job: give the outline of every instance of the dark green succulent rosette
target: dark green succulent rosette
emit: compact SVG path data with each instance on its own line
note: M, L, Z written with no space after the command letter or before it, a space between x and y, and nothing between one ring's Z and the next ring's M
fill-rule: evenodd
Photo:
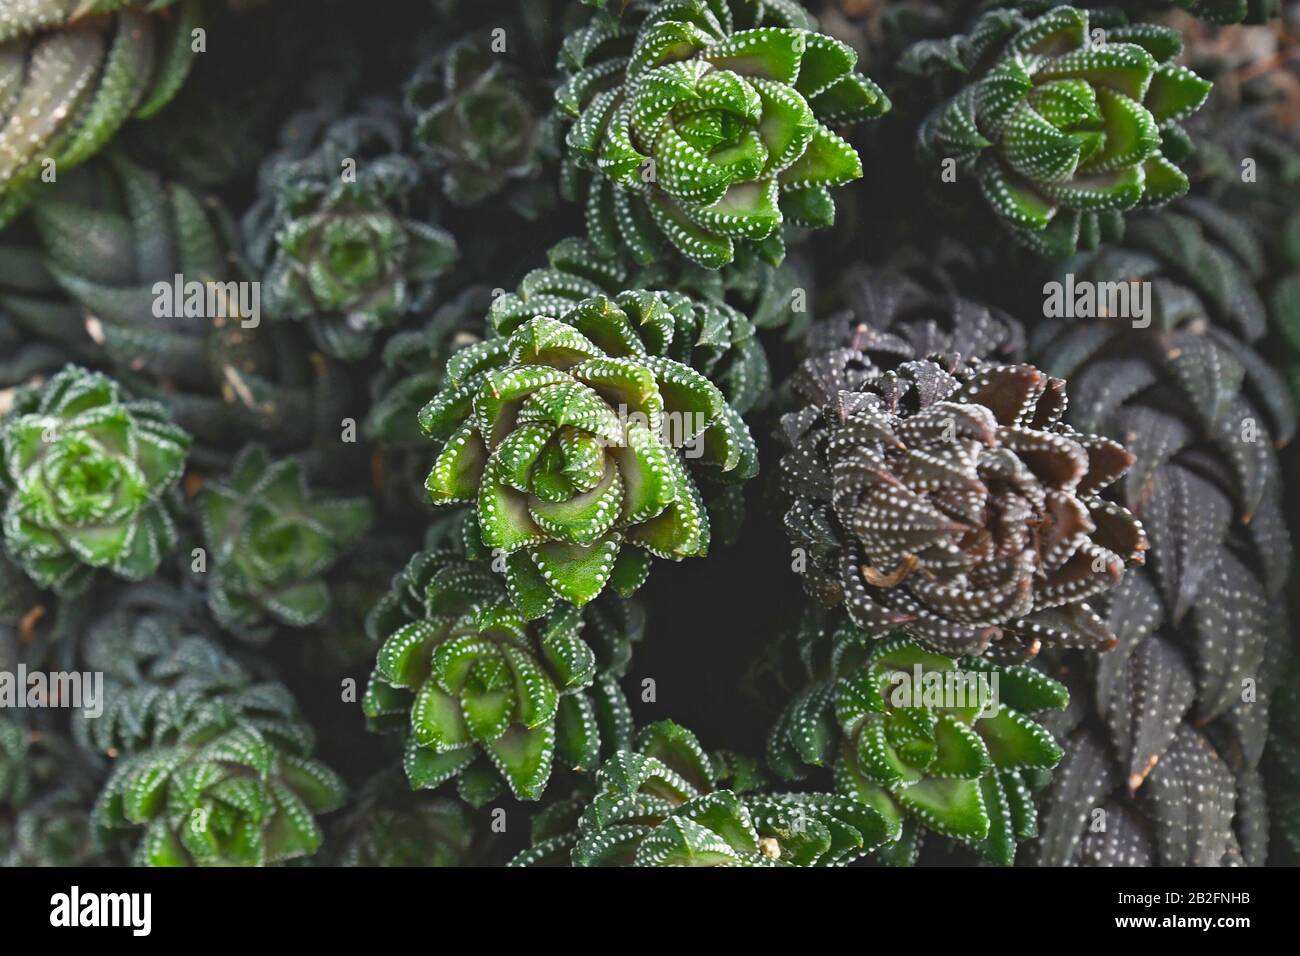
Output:
M991 862L1008 865L1014 862L1017 842L1036 835L1036 812L1030 786L1042 785L1041 773L1059 763L1063 753L1050 732L1029 716L1043 710L1065 708L1069 698L1064 686L1026 665L998 665L982 658L952 658L927 651L901 635L874 642L845 620L828 634L813 626L804 635L827 655L830 678L814 683L788 706L769 735L768 762L784 778L802 777L808 766L833 768L837 791L871 806L902 833L897 843L880 852L882 862L911 864L925 830L966 843Z
M512 68L506 56L487 50L487 33L457 39L437 55L422 63L404 86L404 107L413 124L412 136L417 148L434 169L442 171L442 192L456 205L473 205L517 182L539 171L543 125L521 79Z
M38 390L21 393L10 416L0 426L0 446L3 450L0 490L6 497L3 522L5 546L11 557L41 586L71 597L85 590L98 568L130 580L140 580L156 572L164 554L175 546L177 535L167 503L184 468L191 437L172 423L166 409L157 403L128 399L112 378L69 365Z
M196 612L203 610L200 597L154 582L147 582L115 592L112 604L101 612L87 630L81 644L80 659L89 670L104 674L102 709L95 717L78 710L72 717L73 736L86 750L109 755L133 752L167 742L183 731L195 712L217 697L238 702L239 694L253 682L248 670L221 648L213 638L211 625Z
M977 181L986 200L1018 240L1043 255L1064 256L1121 234L1124 210L1163 203L1186 193L1190 183L1177 164L1191 152L1191 141L1177 123L1196 111L1207 97L1212 84L1173 62L1183 47L1177 30L1149 24L1129 24L1101 14L1061 5L1031 19L1014 10L992 10L979 17L969 33L941 41L923 41L904 53L903 68L917 73L957 72L963 85L957 94L933 110L919 129L918 148L928 162L954 160Z
M822 228L834 222L833 188L863 175L859 155L832 128L879 116L889 108L889 101L874 83L854 70L856 55L847 45L815 31L815 21L795 3L777 0L746 4L735 0L640 0L625 5L620 17L602 10L584 28L566 38L559 62L566 79L556 94L559 112L574 121L566 136L565 190L575 199L584 179L590 179L586 201L588 234L606 254L623 245L644 264L658 259L664 240L688 259L709 269L731 263L739 244L755 244L772 263L784 253L783 224Z
M314 741L311 729L296 716L294 702L285 687L273 684L250 685L231 694L191 700L183 719L166 728L150 747L121 757L97 799L91 818L104 845L126 844L136 865L155 866L221 865L256 866L280 863L314 854L322 843L322 831L314 816L337 809L344 800L344 784L332 770L310 756Z
M899 828L872 808L849 798L825 794L767 794L756 791L761 775L728 766L729 761L708 755L691 732L666 719L646 726L637 736L635 747L616 752L596 774L594 795L554 805L534 824L534 846L514 859L511 866L563 865L584 866L835 866L847 864L897 837Z
M259 682L214 640L195 595L151 581L119 592L81 642L85 666L104 673L103 707L100 715L78 715L72 730L84 748L116 762L89 815L100 846L128 851L139 865L265 865L309 855L319 848L323 836L313 815L337 808L343 800L343 784L333 772L312 757L313 733L298 717L292 696L282 684Z
M418 163L402 153L401 123L394 111L377 106L322 127L311 150L291 145L266 161L261 172L262 200L248 213L243 224L251 261L264 275L264 308L272 319L306 321L319 347L336 358L354 360L368 355L376 333L391 327L428 302L435 280L456 257L456 244L448 232L417 217L412 208L420 179Z
M538 314L512 329L508 337L491 339L458 351L448 362L445 388L419 413L425 433L445 442L425 485L434 503L473 502L481 544L503 557L510 597L528 620L546 614L558 600L585 606L609 584L625 596L641 585L648 573L651 555L677 560L706 554L710 538L709 514L687 463L707 478L741 483L757 472L756 451L747 427L716 385L699 372L665 355L679 321L672 298L644 290L585 299L556 319Z
M627 664L629 642L639 637L639 615L626 614L623 601L611 596L583 611L564 604L532 624L511 604L499 578L482 562L470 562L450 551L417 553L394 581L393 590L374 607L366 623L369 634L381 647L362 706L372 729L408 732L404 762L413 789L430 789L456 777L461 797L476 806L498 796L502 779L516 798L534 800L544 792L556 758L572 769L592 771L604 753L628 740L632 720L614 679ZM601 614L604 604L616 605Z
M52 169L58 176L97 153L129 119L150 117L165 105L181 87L193 61L192 30L201 24L199 0L33 0L5 4L0 13L0 61L3 65L0 102L0 224L9 222L25 207L42 184L37 180Z
M220 625L241 637L259 641L271 636L274 623L299 628L318 622L330 608L330 593L324 577L344 553L370 527L371 507L367 499L319 499L309 492L297 458L271 459L264 447L247 446L236 459L227 480L208 482L199 496L198 507L211 575L208 591L209 606Z

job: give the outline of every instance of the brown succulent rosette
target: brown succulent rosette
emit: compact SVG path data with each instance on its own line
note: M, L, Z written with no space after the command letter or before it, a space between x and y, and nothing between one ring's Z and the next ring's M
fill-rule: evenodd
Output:
M1147 542L1141 524L1130 512L1098 495L1126 472L1135 459L1121 444L1107 438L1077 432L1060 421L1066 407L1065 383L1032 366L962 362L955 357L901 362L894 371L881 371L861 350L836 349L808 359L794 376L793 391L808 404L781 419L790 449L780 462L780 483L793 500L785 520L795 546L806 546L808 589L828 605L844 603L854 622L873 637L903 631L925 647L947 655L977 655L994 645L998 655L1031 656L1043 644L1101 650L1114 645L1115 636L1085 602L1117 585L1127 564L1141 563Z

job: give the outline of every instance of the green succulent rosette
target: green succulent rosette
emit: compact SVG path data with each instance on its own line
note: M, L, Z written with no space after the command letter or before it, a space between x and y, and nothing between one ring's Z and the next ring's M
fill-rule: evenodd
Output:
M408 734L403 764L413 789L430 789L456 777L461 797L476 806L498 796L502 780L517 799L538 800L546 787L556 758L574 770L593 771L603 754L628 740L632 720L615 681L630 657L629 643L639 637L640 615L628 613L625 603L611 597L584 611L562 605L540 621L529 623L510 602L499 578L482 562L470 562L450 551L418 552L394 581L393 590L375 606L367 620L367 631L380 647L363 704L369 725L376 731L397 730Z
M445 443L425 483L433 503L473 502L481 545L504 558L506 583L512 600L528 620L545 614L560 600L584 606L609 584L625 596L641 585L648 573L651 555L677 560L706 554L710 538L709 516L688 464L711 479L741 482L757 472L756 451L747 427L716 386L699 372L664 355L667 338L678 325L670 300L657 292L633 291L585 299L557 319L537 315L517 326L508 337L490 339L459 351L448 361L445 387L419 414L424 432Z
M131 580L140 580L155 573L163 556L175 546L177 536L167 502L185 466L191 438L171 422L167 409L153 402L128 399L114 379L68 365L37 391L23 392L10 416L0 424L0 448L3 452L0 488L6 498L3 521L5 549L36 583L65 596L75 596L87 587L97 569Z
M330 608L330 593L324 576L371 525L371 506L367 499L321 499L308 490L300 462L295 457L273 460L263 447L252 445L239 452L226 481L210 481L204 486L197 503L209 565L208 603L221 626L243 638L260 641L270 636L276 623L298 629L318 622Z
M846 621L830 633L831 678L811 685L786 708L769 736L768 763L784 778L800 777L808 766L832 768L837 791L872 807L901 832L898 841L880 852L881 861L897 864L913 863L923 834L927 830L965 843L992 863L1011 865L1018 841L1036 837L1036 810L1030 787L1041 785L1043 772L1056 765L1064 754L1049 731L1029 716L1043 710L1064 708L1069 701L1065 686L1024 665L1000 665L983 658L951 658L925 650L902 635L873 641Z
M261 174L262 200L245 216L244 229L252 262L263 273L263 307L272 319L305 321L320 349L337 358L354 361L368 355L375 336L428 303L435 280L456 258L456 244L448 232L418 217L413 208L420 179L418 163L401 152L401 122L391 111L378 106L324 126L313 149L304 153L290 147L266 160Z
M511 866L561 865L586 866L834 866L847 864L897 837L899 829L874 809L849 798L825 794L767 794L755 791L759 776L706 753L690 731L666 719L646 726L637 736L635 748L622 749L603 764L595 779L594 794L556 805L534 824L534 846L512 860Z
M176 95L193 63L192 31L201 25L199 0L27 0L0 8L0 146L0 224L9 222L28 204L51 170L58 176L97 153L129 119L151 117Z
M969 33L942 41L923 41L904 53L903 68L922 73L953 71L961 75L961 91L931 111L918 132L918 148L927 162L953 161L977 181L985 199L1019 242L1044 255L1064 256L1120 235L1123 210L1164 203L1186 193L1190 183L1177 164L1191 152L1191 141L1177 123L1196 111L1206 99L1212 83L1174 62L1183 45L1177 30L1150 24L1127 25L1111 17L1061 5L1031 19L1014 10L992 10L979 17Z
M573 121L566 135L565 191L574 199L587 178L586 217L590 239L607 254L623 245L642 263L657 260L664 242L706 269L731 263L740 244L755 244L772 263L784 255L783 223L813 228L831 225L835 211L830 189L861 177L862 164L854 148L831 128L882 115L890 103L878 86L854 70L857 55L846 45L815 30L815 22L797 4L775 0L748 4L732 0L642 0L624 5L621 17L603 11L565 41L559 63L566 77L556 96L559 112Z
M97 799L91 816L100 841L106 846L127 845L134 864L148 866L267 866L309 856L318 850L324 837L315 816L337 809L344 801L344 784L332 770L310 756L314 741L311 729L297 718L292 697L281 685L262 684L192 702L184 719L168 729L153 746L121 757Z

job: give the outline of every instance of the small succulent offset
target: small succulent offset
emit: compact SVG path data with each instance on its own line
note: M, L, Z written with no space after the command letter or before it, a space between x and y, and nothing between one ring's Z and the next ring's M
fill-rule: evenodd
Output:
M594 770L604 746L626 737L630 718L614 684L599 679L603 663L625 664L629 652L598 643L595 637L627 644L636 634L613 633L571 606L560 606L540 622L529 623L510 603L500 580L481 562L471 563L453 552L418 552L395 579L392 591L375 606L367 621L367 631L381 646L362 706L373 728L407 731L405 767L413 789L433 788L457 776L463 797L478 805L496 791L493 777L503 778L516 798L536 800L547 786L555 756L574 769ZM484 779L483 756L498 772Z
M344 798L344 784L327 766L310 757L314 739L311 729L296 717L293 700L284 686L263 683L193 702L183 720L167 728L151 747L123 756L104 786L92 812L99 838L105 845L134 844L133 863L146 866L224 865L245 866L275 864L316 853L323 837L314 815L338 809Z
M588 235L606 253L624 244L642 263L656 260L664 237L680 254L710 269L732 262L738 243L756 243L771 262L783 256L782 223L810 227L831 226L835 211L830 189L861 177L862 164L854 148L830 128L880 116L890 105L880 88L854 70L857 56L847 45L814 30L815 22L795 3L683 0L655 3L638 0L617 16L603 11L565 42L559 63L566 77L556 96L559 109L574 121L566 136L569 193L575 192L581 169L592 173L586 207Z
M884 862L911 865L925 829L966 843L991 862L1009 866L1015 859L1017 841L1037 836L1036 813L1030 785L1041 785L1040 773L1058 764L1062 754L1051 733L1028 715L1067 706L1066 687L1024 665L999 666L981 658L953 658L926 651L902 635L873 641L846 620L825 632L814 625L808 637L830 663L830 677L814 684L786 708L769 737L768 762L785 778L801 777L809 766L833 768L837 791L872 806L902 835L879 855Z
M676 321L666 298L651 291L632 291L586 299L556 319L537 314L503 338L489 339L456 352L447 364L447 386L419 413L425 433L445 442L425 484L434 503L474 502L482 545L504 556L505 576L512 600L529 620L547 613L559 599L582 607L610 584L624 596L644 583L652 555L677 560L706 554L710 538L709 517L686 460L708 476L743 482L757 472L757 453L746 425L714 384L696 370L661 354Z
M3 522L5 548L37 584L69 597L84 591L99 568L132 581L151 576L177 539L168 501L185 466L191 437L172 423L166 408L151 401L130 400L112 378L69 365L38 390L22 393L9 417L0 424L3 466L0 470L0 492L6 497Z
M1066 406L1065 383L1029 366L911 360L886 373L859 350L840 349L808 359L793 378L793 388L810 404L783 417L782 426L791 449L781 460L781 483L793 502L785 521L795 543L824 540L837 552L838 580L811 582L813 592L845 604L854 623L875 638L900 630L926 648L946 655L979 655L987 649L1003 657L1032 656L1042 644L1103 649L1114 646L1115 636L1084 601L1117 585L1127 564L1140 562L1147 544L1141 525L1127 509L1099 497L1099 492L1124 474L1134 460L1121 444L1100 436L1077 433L1060 422Z
M871 807L850 798L826 794L766 794L753 791L760 778L753 770L737 774L726 760L706 754L694 734L666 719L646 726L637 735L636 746L615 753L596 774L594 796L555 805L534 824L534 846L511 861L513 866L561 865L586 866L837 866L847 864L897 838L900 828Z
M305 320L320 348L339 359L356 360L368 354L376 333L393 325L428 301L433 282L456 257L456 244L447 231L415 217L411 209L420 180L418 163L401 153L401 122L392 112L379 105L320 129L314 148L305 153L291 145L267 161L261 173L263 199L246 217L244 227L251 259L264 275L264 308L272 319Z
M321 620L330 607L330 593L323 576L370 526L371 506L367 499L317 499L308 491L300 462L294 458L272 459L263 447L247 446L236 458L227 481L208 481L198 499L198 509L210 563L209 606L220 624L240 637L263 641L274 631L274 623L301 628Z
M1181 35L1173 29L1148 24L1128 25L1064 5L1031 19L1012 9L985 12L968 34L943 41L922 41L905 54L904 66L917 72L952 70L962 74L963 89L928 115L919 132L919 148L928 161L955 160L978 181L983 195L1018 240L1044 255L1061 256L1118 237L1124 209L1166 202L1187 192L1190 182L1176 164L1191 152L1191 142L1177 123L1199 109L1212 84L1172 61L1182 49Z
M462 37L422 64L404 87L404 106L413 123L413 141L434 168L442 171L442 191L452 203L471 206L504 188L508 183L531 176L539 169L542 127L522 80L513 74L505 57L486 49L487 35Z
M5 4L0 13L0 62L4 62L4 94L0 101L0 224L10 222L31 199L40 178L54 168L56 176L91 157L132 117L145 118L160 110L182 86L193 60L191 31L200 25L200 0L34 0Z

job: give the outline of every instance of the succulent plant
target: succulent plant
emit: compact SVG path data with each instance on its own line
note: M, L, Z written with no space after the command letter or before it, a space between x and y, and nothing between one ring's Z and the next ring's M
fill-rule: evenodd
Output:
M671 721L658 721L640 730L634 747L615 753L596 774L594 794L588 800L571 802L572 820L552 811L534 829L535 845L511 861L514 866L570 863L575 866L834 866L847 864L896 837L899 829L871 807L848 798L824 794L767 794L721 787L725 763L706 754L693 734Z
M1117 585L1127 564L1140 560L1146 543L1141 526L1128 511L1103 500L1097 493L1124 474L1134 459L1118 442L1064 427L1065 383L1030 366L914 360L883 372L861 350L841 349L808 359L794 376L793 389L809 404L781 419L790 450L781 460L781 483L793 502L784 521L795 545L818 542L837 564L827 581L825 558L809 564L811 589L830 605L843 601L855 624L874 637L900 630L928 649L952 656L979 654L994 644L999 655L1033 655L1041 643L1102 649L1116 640L1084 601Z
M642 584L649 570L650 555L679 560L707 552L711 525L686 459L713 477L742 482L757 472L756 453L746 425L705 375L661 354L675 325L672 302L653 292L631 291L586 299L556 319L538 315L515 328L507 338L490 339L457 352L448 362L446 387L420 412L421 428L444 443L425 485L434 503L476 502L476 519L483 546L505 556L506 581L512 599L528 619L545 614L559 600L583 606L610 584L626 596Z
M300 628L318 622L330 608L330 593L323 576L370 526L372 508L366 498L318 499L308 490L299 461L293 458L273 460L263 447L252 445L240 452L226 481L209 481L197 501L211 578L208 588L208 603L220 625L244 639L265 640L277 624Z
M977 181L986 200L1017 240L1046 256L1064 256L1120 234L1123 210L1163 203L1188 192L1188 178L1176 165L1191 152L1190 140L1177 124L1201 106L1212 84L1173 62L1183 44L1176 30L1149 24L1128 25L1115 18L1066 6L1055 6L1033 19L1006 8L983 13L966 35L920 42L904 55L905 68L920 73L954 71L962 75L960 91L930 112L918 132L919 149L927 162L953 161Z
M191 438L172 423L166 409L157 403L128 399L115 381L103 375L68 365L39 390L24 393L0 428L3 463L0 485L5 496L4 535L6 550L39 585L71 597L85 589L99 568L129 580L140 580L156 572L162 557L176 544L176 532L167 502L183 470Z
M44 184L97 153L131 117L147 118L166 104L182 85L193 59L191 31L200 25L198 0L94 0L78 4L57 0L33 0L0 10L0 57L5 65L5 93L0 111L0 223L9 223Z
M628 642L640 635L617 625L640 626L626 615L598 618L569 606L557 607L540 622L529 623L511 604L500 580L481 562L472 563L451 551L417 553L397 577L389 594L376 605L366 623L372 639L381 647L362 706L373 729L406 731L405 769L413 789L433 788L457 776L462 797L478 805L497 792L495 778L503 778L516 798L534 800L544 792L556 757L572 769L593 770L602 751L626 737L630 720L614 680L626 664ZM485 773L484 763L496 769L496 774Z
M1261 864L1267 855L1267 830L1258 768L1267 737L1269 702L1288 628L1282 595L1291 562L1291 541L1281 514L1282 474L1275 447L1295 434L1295 412L1282 380L1251 346L1268 328L1253 271L1264 260L1249 230L1220 208L1186 198L1173 207L1130 222L1124 243L1064 263L1077 282L1137 281L1149 285L1150 311L1139 323L1129 319L1044 321L1031 342L1049 372L1071 380L1071 424L1125 440L1137 462L1110 497L1139 516L1151 539L1152 566L1130 573L1099 610L1119 642L1115 650L1084 669L1067 657L1057 662L1081 677L1076 707L1054 728L1067 753L1048 794L1037 858L1044 864L1212 865L1240 860ZM1097 832L1092 814L1100 807L1115 824Z
M412 138L424 158L442 174L442 192L456 205L474 205L511 184L532 176L540 167L543 127L523 80L504 56L487 48L491 36L484 33L465 35L422 63L404 86L404 107L413 124Z
M1032 717L1040 711L1063 708L1069 699L1064 686L1026 665L999 665L980 658L954 658L930 652L901 635L875 641L843 618L828 626L813 618L801 625L801 655L814 666L813 682L787 706L769 736L768 761L785 779L803 777L809 766L831 768L837 792L874 807L900 837L879 853L882 861L898 864L914 863L925 830L964 842L991 862L1009 866L1015 859L1018 841L1036 836L1036 812L1031 790L1063 754L1050 732Z
M100 840L106 845L133 844L133 863L148 866L220 865L269 865L308 856L318 851L323 837L315 816L339 808L345 796L342 782L328 767L310 757L314 737L309 727L296 717L292 697L280 684L251 685L231 695L216 695L193 709L152 747L121 757L100 794L92 816Z
M434 281L456 257L456 244L448 232L417 217L413 197L419 182L419 164L402 152L401 122L396 110L381 103L332 122L292 117L286 134L295 137L264 163L260 175L262 198L245 216L243 227L250 260L264 277L264 308L273 320L305 320L318 346L332 356L353 361L367 355L377 334L428 303Z
M587 27L567 37L559 63L566 77L556 96L559 112L573 120L566 136L567 188L575 199L579 182L590 172L586 211L589 237L606 254L623 245L641 262L655 261L664 240L687 258L709 269L731 263L739 243L757 244L769 261L778 262L784 252L783 223L816 228L832 224L835 211L830 189L862 176L862 164L853 147L830 128L880 116L890 105L882 90L855 70L856 54L846 45L814 30L815 22L794 3L685 0L657 3L639 1L626 4L621 17L597 12Z

